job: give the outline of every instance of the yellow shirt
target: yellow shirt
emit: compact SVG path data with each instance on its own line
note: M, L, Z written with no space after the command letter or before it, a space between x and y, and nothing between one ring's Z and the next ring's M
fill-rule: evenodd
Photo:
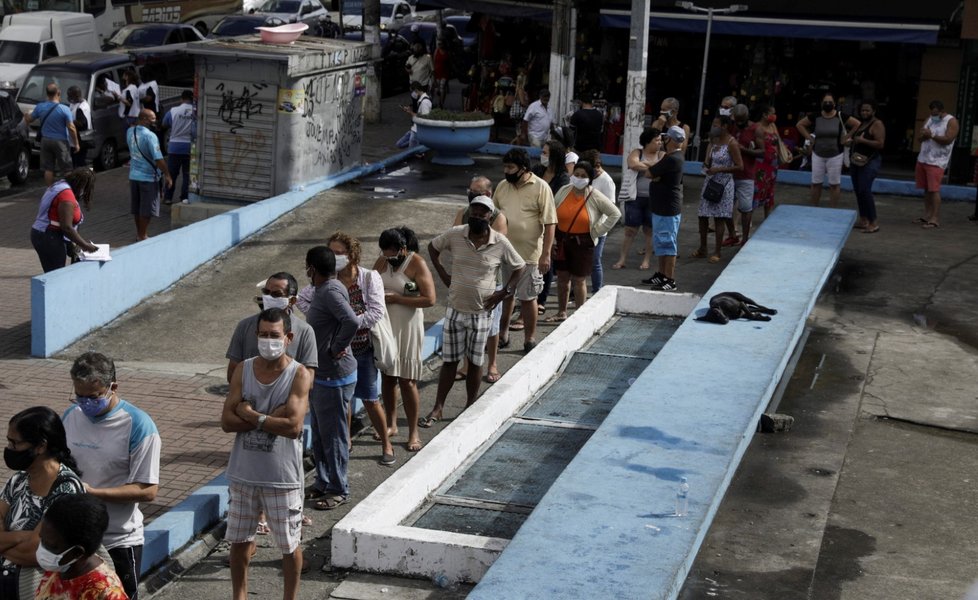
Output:
M498 209L506 215L508 223L507 237L521 257L528 263L536 263L542 254L544 226L557 224L557 216L552 192L548 184L536 175L530 174L527 181L514 185L504 180L497 184L493 197L493 201Z

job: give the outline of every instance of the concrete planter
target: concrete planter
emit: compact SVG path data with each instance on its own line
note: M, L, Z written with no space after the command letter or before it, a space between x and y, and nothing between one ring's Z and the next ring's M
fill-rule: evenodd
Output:
M417 141L435 151L432 162L436 164L466 166L474 164L474 160L467 155L477 150L489 142L490 129L494 122L490 119L475 121L443 121L414 117L413 121L417 126Z

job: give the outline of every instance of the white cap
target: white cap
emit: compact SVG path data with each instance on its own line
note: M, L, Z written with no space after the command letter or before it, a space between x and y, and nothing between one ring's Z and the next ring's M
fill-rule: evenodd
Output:
M481 195L477 196L471 200L470 205L479 204L487 207L490 211L494 211L495 209L492 199L489 196Z

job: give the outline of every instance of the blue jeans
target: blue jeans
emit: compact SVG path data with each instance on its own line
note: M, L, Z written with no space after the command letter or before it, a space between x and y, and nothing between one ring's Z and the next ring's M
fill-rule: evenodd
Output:
M311 392L310 400L312 443L316 466L315 480L313 487L330 495L349 496L349 488L347 475L349 458L347 411L355 389L355 382L341 387L326 387L316 382Z
M167 167L173 180L173 186L167 189L165 196L166 200L173 200L178 175L182 172L182 179L181 192L178 200L187 199L189 194L190 170L190 154L176 154L170 153L167 157Z
M594 249L593 258L593 268L591 276L592 284L592 294L597 293L603 285L603 276L602 257L607 235L600 237Z
M409 130L395 143L398 148L404 149L418 145L416 138L416 134L413 130Z
M870 222L875 222L877 218L875 203L872 187L881 166L881 158L879 153L864 166L860 167L852 165L850 169L850 174L857 201L859 216Z

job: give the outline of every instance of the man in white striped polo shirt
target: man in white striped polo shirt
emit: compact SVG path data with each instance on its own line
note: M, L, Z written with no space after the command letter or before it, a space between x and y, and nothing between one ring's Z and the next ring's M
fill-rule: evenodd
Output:
M526 264L506 237L490 228L489 218L495 207L488 196L476 196L469 205L469 218L467 224L451 228L431 241L428 248L432 262L441 279L450 290L443 337L443 364L440 375L435 404L428 418L441 420L444 403L454 383L459 362L464 355L471 363L466 375L467 406L472 405L478 396L492 309L505 298L511 296ZM447 272L440 262L440 254L446 250L452 254L452 274ZM503 289L496 290L496 280L499 269L512 274Z

